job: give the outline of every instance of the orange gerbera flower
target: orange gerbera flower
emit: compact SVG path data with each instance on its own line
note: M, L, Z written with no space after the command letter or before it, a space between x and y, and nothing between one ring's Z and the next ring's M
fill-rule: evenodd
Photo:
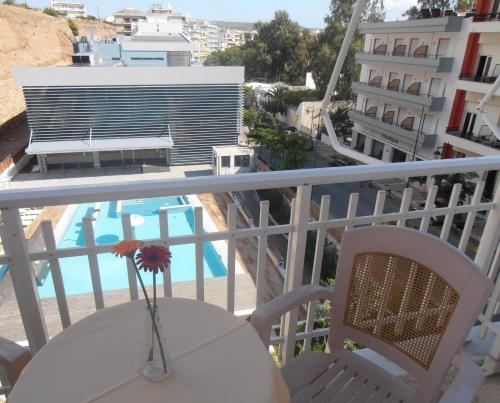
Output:
M144 245L144 242L139 240L124 240L113 246L112 251L116 256L125 257L133 257L136 251Z

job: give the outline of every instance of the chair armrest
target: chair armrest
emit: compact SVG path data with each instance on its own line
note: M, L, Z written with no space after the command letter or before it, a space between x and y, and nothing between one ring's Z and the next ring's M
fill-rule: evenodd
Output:
M258 333L264 344L268 346L270 342L271 327L283 314L292 310L308 302L320 299L324 299L333 300L334 288L327 288L317 285L307 285L276 298L269 302L259 307L252 313L250 321Z
M31 359L31 352L26 348L21 346L16 343L4 338L0 337L0 366L5 367L10 386L13 386L22 370Z
M456 354L451 364L456 367L458 371L453 381L449 386L439 401L439 403L468 403L472 402L479 388L484 381L485 375L482 369L472 361L458 354Z

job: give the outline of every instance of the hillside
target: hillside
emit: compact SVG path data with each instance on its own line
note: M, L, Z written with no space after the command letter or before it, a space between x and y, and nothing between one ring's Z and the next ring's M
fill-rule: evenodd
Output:
M11 68L17 66L36 66L65 65L69 64L73 48L72 44L73 36L69 28L66 18L60 17L53 17L46 15L40 11L30 10L19 7L0 5L0 92L2 99L0 103L0 125L23 111L25 107L21 89L14 84L10 72ZM81 35L85 35L89 27L93 27L97 35L105 36L114 34L114 27L106 24L77 20L77 24Z

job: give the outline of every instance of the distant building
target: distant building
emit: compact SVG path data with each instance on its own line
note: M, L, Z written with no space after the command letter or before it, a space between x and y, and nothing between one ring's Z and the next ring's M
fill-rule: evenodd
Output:
M132 27L137 24L139 20L147 20L147 14L141 11L128 7L119 11L118 11L113 14L114 18L114 24L116 28L117 35L130 36L132 33Z
M50 7L62 14L65 14L68 18L87 17L87 12L86 7L84 3L74 2L62 1L58 1L50 0Z
M226 29L224 32L225 47L238 46L242 46L245 42L245 36L246 32L244 31L232 29Z
M213 160L213 146L237 146L242 123L242 108L244 67L35 67L31 68L13 68L13 75L16 82L23 87L30 130L30 141L26 153L37 156L40 169L109 167L139 164L160 166L196 164L211 164Z
M73 57L74 63L96 65L115 65L120 64L124 66L190 66L193 56L199 51L199 46L191 41L182 31L182 25L176 20L171 21L156 14L155 16L149 15L145 19L141 19L131 27L130 36L119 36L110 40L94 40L92 33L87 37L82 37L77 44L77 52ZM93 56L90 59L89 54Z
M138 31L150 31L150 33L154 33L179 32L187 33L188 28L187 21L187 17L183 14L173 12L171 6L164 7L159 4L154 4L148 12L144 12L130 8L123 9L114 13L114 24L117 30L117 35L129 36L133 35Z
M199 50L195 57L198 64L203 64L206 59L211 53L221 49L219 34L219 28L215 25L211 24L207 21L200 22L198 21L192 21L189 25L189 35L192 41L199 44Z

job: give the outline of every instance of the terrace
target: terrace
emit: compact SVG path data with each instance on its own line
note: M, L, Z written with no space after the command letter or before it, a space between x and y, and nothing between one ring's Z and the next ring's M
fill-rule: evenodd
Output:
M173 235L174 222L170 222L165 210L159 212L157 227L159 238L144 241L172 245L194 245L196 272L195 280L182 286L173 283L169 273L165 272L163 292L165 296L182 296L215 303L232 312L237 312L243 298L250 311L282 293L298 289L303 284L320 284L325 240L338 243L346 229L377 224L409 226L434 235L468 254L488 277L495 282L495 288L474 328L466 346L471 350L481 346L472 353L488 374L500 372L500 334L498 321L500 293L499 269L500 188L497 184L493 200L482 198L487 174L500 171L500 156L491 157L368 166L359 166L245 174L217 177L147 180L131 186L126 180L112 183L3 191L0 197L1 224L0 233L4 249L0 263L8 265L26 337L32 352L36 353L47 343L58 327L66 328L87 314L114 304L113 293L103 289L99 276L102 269L98 256L111 252L112 243L96 243L90 219L82 223L83 246L64 248L56 246L51 222L44 223L43 242L31 249L24 238L19 209L34 206L50 206L200 194L233 194L260 189L286 189L295 196L291 202L291 217L289 223L279 225L269 219L269 201L260 201L259 224L247 228L237 224L242 211L228 199L224 207L227 212L226 229L206 228L202 206L194 206L194 231L192 235ZM411 187L403 189L398 209L389 208L386 190L375 191L373 199L361 200L358 192L350 193L345 216L332 216L332 204L340 202L323 191L326 187L382 181L401 180L414 177L428 178L424 193L415 192ZM271 346L281 346L277 353L284 364L294 356L296 343L303 342L303 349L309 350L313 339L327 335L328 329L315 326L314 320L303 321L305 314L299 321L285 320L270 340ZM79 299L65 293L65 278L61 275L60 260L81 255L88 260L88 268L74 266L74 270L89 270L92 280L92 292L88 295L86 311L78 310ZM477 174L472 197L459 204L462 184L454 184L447 207L435 207L438 188L434 183L434 176L470 172ZM227 276L216 281L205 279L203 261L204 243L222 241L227 245ZM256 240L257 246L254 257L254 287L239 282L236 268L238 243L246 239ZM40 261L47 262L51 270L56 295L49 315L34 280L33 264ZM287 254L283 274L266 258L271 237L287 236ZM133 271L129 266L129 287L121 294L129 301L137 300L139 295ZM316 234L312 268L305 264L307 238L310 233ZM122 217L123 232L128 240L133 237L130 215L124 213ZM270 277L283 275L283 290L273 291L269 285ZM417 198L426 200L423 209L414 210L410 207ZM431 218L444 217L440 227L430 226ZM314 318L314 304L304 307L310 318ZM454 225L458 216L466 219L460 227ZM12 324L3 322L0 326L0 334ZM219 295L214 301L212 293Z

